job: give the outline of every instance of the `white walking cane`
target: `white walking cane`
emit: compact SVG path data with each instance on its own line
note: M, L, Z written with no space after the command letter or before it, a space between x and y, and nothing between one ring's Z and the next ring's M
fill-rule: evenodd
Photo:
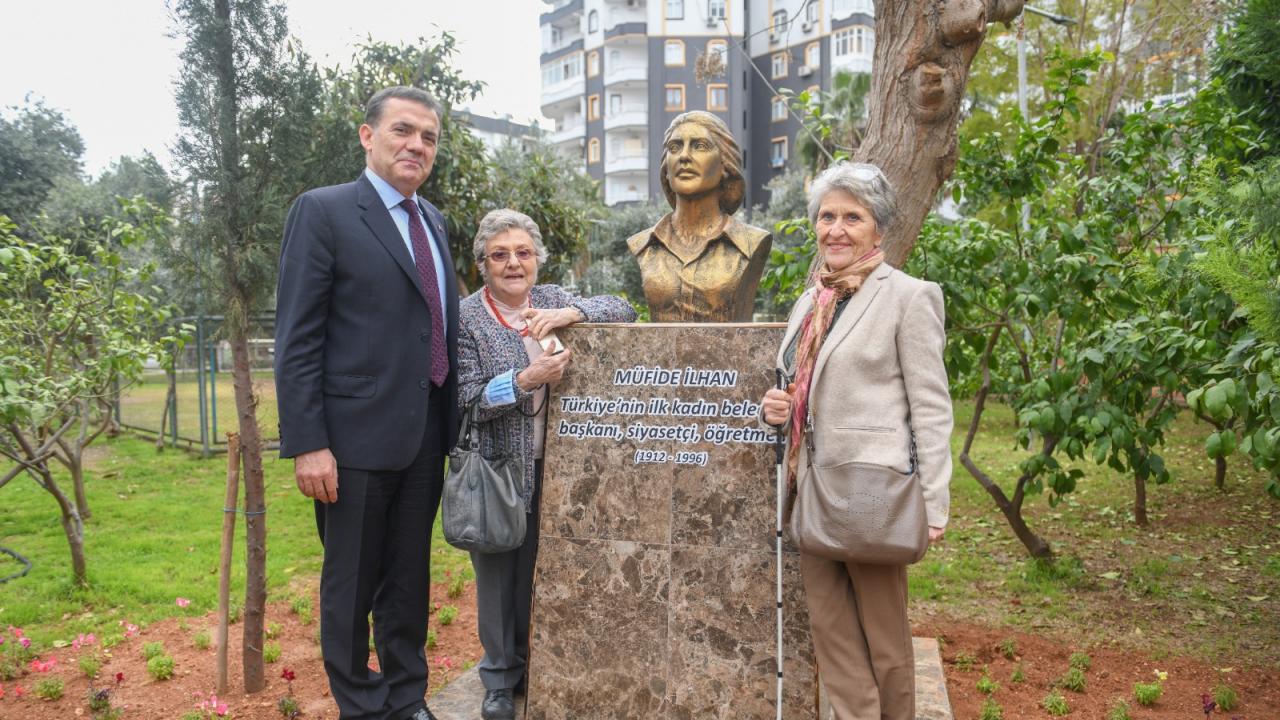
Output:
M783 664L784 654L783 631L783 514L785 482L784 454L785 446L784 436L781 427L776 431L775 442L776 492L776 651L777 660L776 701L776 719L782 720L783 712ZM785 391L783 370L775 368L777 387Z

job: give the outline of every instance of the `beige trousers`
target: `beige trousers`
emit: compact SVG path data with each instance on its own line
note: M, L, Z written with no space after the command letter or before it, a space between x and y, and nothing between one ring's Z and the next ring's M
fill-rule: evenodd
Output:
M812 638L818 661L820 677L829 697L835 720L915 720L914 661L910 628L907 613L907 568L903 566L843 563L801 553L801 568L810 616Z

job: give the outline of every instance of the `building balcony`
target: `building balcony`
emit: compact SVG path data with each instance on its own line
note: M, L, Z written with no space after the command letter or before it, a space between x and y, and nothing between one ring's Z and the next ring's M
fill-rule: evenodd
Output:
M622 155L606 157L605 168L605 173L609 174L633 172L647 172L649 165L647 153L627 153Z
M859 73L870 74L872 71L872 59L870 55L854 55L834 56L832 58L830 71L833 76L838 70L846 70L853 73Z
M571 16L580 15L583 11L583 0L570 0L547 12L541 14L539 20L540 25L553 24L563 24L570 19Z
M558 145L576 142L580 144L585 138L585 123L580 122L566 126L559 130L549 133L546 137L547 142L552 145Z
M642 60L622 61L615 67L606 66L606 71L604 75L604 83L606 87L626 83L645 84L648 77L648 64Z
M581 76L543 87L541 99L541 105L544 115L552 116L556 114L548 111L571 101L576 106L579 100L583 96L585 89L585 79Z
M646 127L649 123L648 110L646 106L638 105L624 106L616 112L607 112L604 118L604 127L606 131L625 128L640 127Z
M606 40L622 36L634 35L643 36L647 34L647 24L642 13L635 16L611 16L610 21L606 26L605 35Z

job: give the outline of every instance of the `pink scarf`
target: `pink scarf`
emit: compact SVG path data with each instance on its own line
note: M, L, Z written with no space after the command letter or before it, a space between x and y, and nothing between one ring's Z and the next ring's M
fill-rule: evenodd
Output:
M817 357L825 340L839 301L849 297L859 289L865 280L883 261L883 254L877 247L839 271L829 271L824 262L816 266L813 273L814 301L799 330L800 338L797 348L795 386L793 398L788 460L788 490L794 493L798 467L799 450L806 424L810 387Z

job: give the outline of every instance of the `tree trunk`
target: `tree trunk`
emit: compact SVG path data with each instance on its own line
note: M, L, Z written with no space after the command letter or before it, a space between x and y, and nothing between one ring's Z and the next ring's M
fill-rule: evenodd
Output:
M975 398L975 407L960 455L960 462L982 486L994 500L1016 535L1032 557L1052 560L1053 554L1051 546L1030 529L1021 514L1027 477L1020 477L1017 483L1014 498L1008 498L998 484L976 466L969 455L985 409L985 402L991 389L990 359L1004 326L996 326L988 337L980 363L982 370L983 381ZM1043 453L1051 454L1054 445L1047 442Z
M266 536L264 480L261 437L256 418L256 397L253 389L249 363L248 340L244 331L237 331L231 340L234 362L234 387L238 418L245 493L246 558L246 583L243 634L243 665L246 693L261 691L265 686L265 680L262 649L263 645L266 595Z
M1146 504L1146 477L1144 472L1136 472L1134 477L1135 489L1134 512L1136 524L1142 527L1147 527L1149 523Z
M985 36L988 22L1009 22L1021 12L1025 0L878 0L876 7L875 46L867 130L854 158L880 166L898 194L899 217L886 231L884 246L887 262L899 268L911 252L924 220L933 207L937 191L952 173L958 156L956 135L961 104L972 61Z
M78 402L79 424L76 438L72 444L64 448L66 456L65 464L71 476L77 511L82 521L91 519L91 512L88 505L83 476L83 459L84 449L92 439L89 430L91 418L89 401L82 399ZM97 435L95 431L93 438Z
M1215 457L1215 485L1218 490L1225 491L1225 479L1227 468L1227 462L1224 456Z
M176 377L174 368L170 368L166 373L168 385L159 425L155 446L157 451L163 450L164 446L166 432L166 427L170 421L169 416L171 408L175 407L176 391Z
M82 520L74 504L59 487L46 466L43 462L36 471L45 490L53 496L59 505L61 513L61 522L68 541L71 555L74 584L79 587L87 587L87 566L84 550L84 528Z

